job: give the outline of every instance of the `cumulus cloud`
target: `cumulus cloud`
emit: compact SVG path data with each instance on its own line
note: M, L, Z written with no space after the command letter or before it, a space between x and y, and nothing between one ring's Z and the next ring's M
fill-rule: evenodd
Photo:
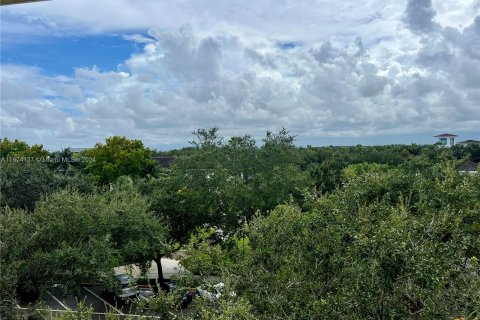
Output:
M444 26L437 22L434 8L429 0L409 0L405 10L399 10L393 33L371 35L365 39L356 34L346 37L327 37L317 41L308 40L285 42L276 37L251 36L232 28L221 31L196 29L187 24L175 29L150 29L148 36L131 33L123 37L143 47L143 51L134 54L124 62L121 71L100 71L97 67L77 68L72 76L49 77L42 74L41 70L23 66L3 65L1 77L2 95L2 135L16 137L53 146L90 146L113 133L141 139L151 146L185 143L191 131L201 127L219 126L226 135L250 133L255 136L263 135L265 131L286 127L302 138L381 135L417 132L421 130L478 130L480 126L480 16L462 27ZM295 43L287 46L280 44Z
M432 21L436 13L432 6L432 0L409 0L405 12L404 21L410 28L414 32L429 32L434 30L438 25Z

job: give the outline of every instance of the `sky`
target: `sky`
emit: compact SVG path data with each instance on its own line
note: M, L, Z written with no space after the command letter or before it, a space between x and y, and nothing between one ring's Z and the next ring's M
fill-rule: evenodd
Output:
M42 2L0 7L1 101L0 136L44 145L47 149L56 150L67 147L90 147L114 134L142 140L149 148L166 149L187 146L195 129L217 127L225 138L248 134L260 140L267 131L277 132L284 127L297 137L297 145L331 145L435 143L434 135L445 132L458 134L460 140L480 139L480 0L345 0L341 1L325 0L142 0L53 0Z

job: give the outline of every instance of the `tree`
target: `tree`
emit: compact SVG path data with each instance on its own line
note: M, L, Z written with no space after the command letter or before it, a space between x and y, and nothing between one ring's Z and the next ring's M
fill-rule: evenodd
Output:
M61 173L65 175L72 171L73 167L74 167L73 154L70 149L71 148L66 148L61 151L52 153L52 158L56 160L51 164L53 164L53 168L55 172Z
M459 175L454 165L433 166L428 173L406 172L396 169L374 168L359 175L352 176L342 188L307 205L310 209L306 212L293 205L280 205L268 215L260 215L241 231L248 240L248 250L241 251L223 246L225 255L231 255L232 259L220 266L224 271L224 277L239 297L247 301L256 319L437 319L450 317L454 311L466 316L479 314L480 298L477 285L480 280L480 270L478 266L478 231L473 231L473 221L478 219L480 176ZM202 249L201 254L210 252Z
M6 209L0 216L2 247L2 269L15 270L11 279L7 281L9 293L18 285L18 292L23 295L33 293L53 283L61 283L70 288L77 288L81 283L100 281L113 272L113 267L131 263L146 264L159 252L163 251L167 246L166 236L167 232L164 226L150 211L147 199L130 190L100 194L83 195L71 190L63 190L49 196L38 203L33 214Z
M55 189L56 181L52 172L45 163L29 162L5 162L0 164L0 181L1 197L0 202L1 206L7 205L13 208L22 208L28 210L33 210L35 203L44 195L50 194Z
M346 167L342 172L342 177L343 181L350 181L368 173L377 172L383 172L388 171L388 166L386 165L374 163L361 163L357 164L352 164Z
M124 137L114 136L107 138L105 144L97 143L94 148L90 149L85 152L85 156L94 158L94 161L88 162L86 166L87 171L98 179L101 183L105 184L113 182L119 177L124 175L133 177L144 176L152 172L155 163L151 158L151 151L144 147L143 143L139 140L131 140Z
M48 151L44 150L42 145L37 144L30 146L26 143L22 141L15 139L13 142L6 138L2 139L4 140L0 140L0 158L11 158L16 157L20 158L24 157L31 158L37 158L48 157L49 155Z
M247 220L251 219L257 210L265 211L273 209L276 205L290 201L291 194L295 199L301 197L302 189L309 186L310 182L306 173L301 172L298 164L299 158L293 144L294 138L284 129L277 134L267 133L263 146L258 148L254 139L249 136L233 137L226 142L219 135L216 128L209 130L199 130L194 133L196 138L192 143L195 147L185 155L177 158L172 169L161 182L151 182L158 187L149 190L153 203L153 209L171 224L172 238L182 243L188 241L190 232L205 224L222 228L226 233L237 229Z
M26 143L19 140L11 141L5 138L0 141L0 206L8 205L14 208L23 208L28 210L32 210L36 201L43 195L50 193L55 184L55 180L46 163L49 155L48 151L44 150L42 145L36 145L30 146Z
M46 196L59 190L68 187L84 194L90 193L94 191L96 187L93 179L80 173L73 175L57 175L50 169L46 163L38 162L4 162L0 164L0 206L8 206L12 208L21 208L32 212L36 203L42 196Z
M161 180L153 180L142 186L142 190L152 199L152 208L162 220L170 225L170 238L179 243L184 244L188 242L191 233L198 228L206 225L221 229L226 234L234 232L253 216L257 210L267 211L282 203L290 201L290 196L301 197L301 189L309 184L307 174L302 173L297 163L297 157L293 143L294 137L284 130L277 134L268 133L265 142L265 146L260 149L256 146L255 140L249 136L233 137L226 142L219 135L216 128L208 130L199 130L193 133L196 138L192 143L194 147L185 154L177 158L174 165ZM162 257L158 256L157 266Z
M29 235L33 234L34 226L31 220L31 215L23 210L13 209L2 209L0 212L0 264L1 268L0 279L0 318L5 319L15 318L15 306L16 288L19 283L19 273L25 262L29 257L29 249L31 245Z
M140 195L133 189L122 189L117 192L114 192L107 195L110 205L114 208L115 216L111 223L111 232L112 240L120 255L123 263L134 263L142 266L146 266L153 260L157 263L158 277L160 283L164 283L163 272L161 262L161 257L172 251L175 247L169 240L168 235L169 233L168 226L157 217L150 209L150 202L147 198Z
M204 129L199 129L191 133L195 136L195 140L190 141L190 144L196 148L206 148L204 149L219 147L223 147L223 138L218 135L219 128L215 127L208 130Z
M248 221L253 217L256 211L267 212L274 209L277 205L289 202L292 198L298 200L301 198L304 190L312 187L312 182L307 173L303 172L300 167L300 158L299 149L294 146L295 137L286 130L282 129L277 133L267 132L262 145L253 155L251 159L245 161L255 169L249 178L250 197L251 202L247 203L248 207L243 209L243 213ZM244 152L240 148L239 153ZM235 193L231 195L235 198Z

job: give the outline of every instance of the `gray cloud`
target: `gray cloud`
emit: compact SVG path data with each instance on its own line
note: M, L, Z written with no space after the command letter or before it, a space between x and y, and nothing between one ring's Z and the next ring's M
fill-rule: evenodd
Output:
M433 20L436 13L432 6L432 0L409 0L405 11L403 20L407 25L413 32L430 32L436 29L438 26Z

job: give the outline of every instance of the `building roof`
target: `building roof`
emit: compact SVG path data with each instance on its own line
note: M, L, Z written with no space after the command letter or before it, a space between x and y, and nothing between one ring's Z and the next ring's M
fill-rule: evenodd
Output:
M155 157L152 157L152 159L156 161L160 166L160 167L165 168L170 167L173 162L175 159L175 157L173 156L159 156Z
M480 144L480 140L476 140L468 139L470 140L460 141L462 142L457 142L457 144L472 144L476 143Z
M460 171L476 171L479 166L479 164L478 162L468 161L459 166L458 169Z
M442 134L434 136L435 137L456 137L459 135L447 134L449 133L446 133Z

